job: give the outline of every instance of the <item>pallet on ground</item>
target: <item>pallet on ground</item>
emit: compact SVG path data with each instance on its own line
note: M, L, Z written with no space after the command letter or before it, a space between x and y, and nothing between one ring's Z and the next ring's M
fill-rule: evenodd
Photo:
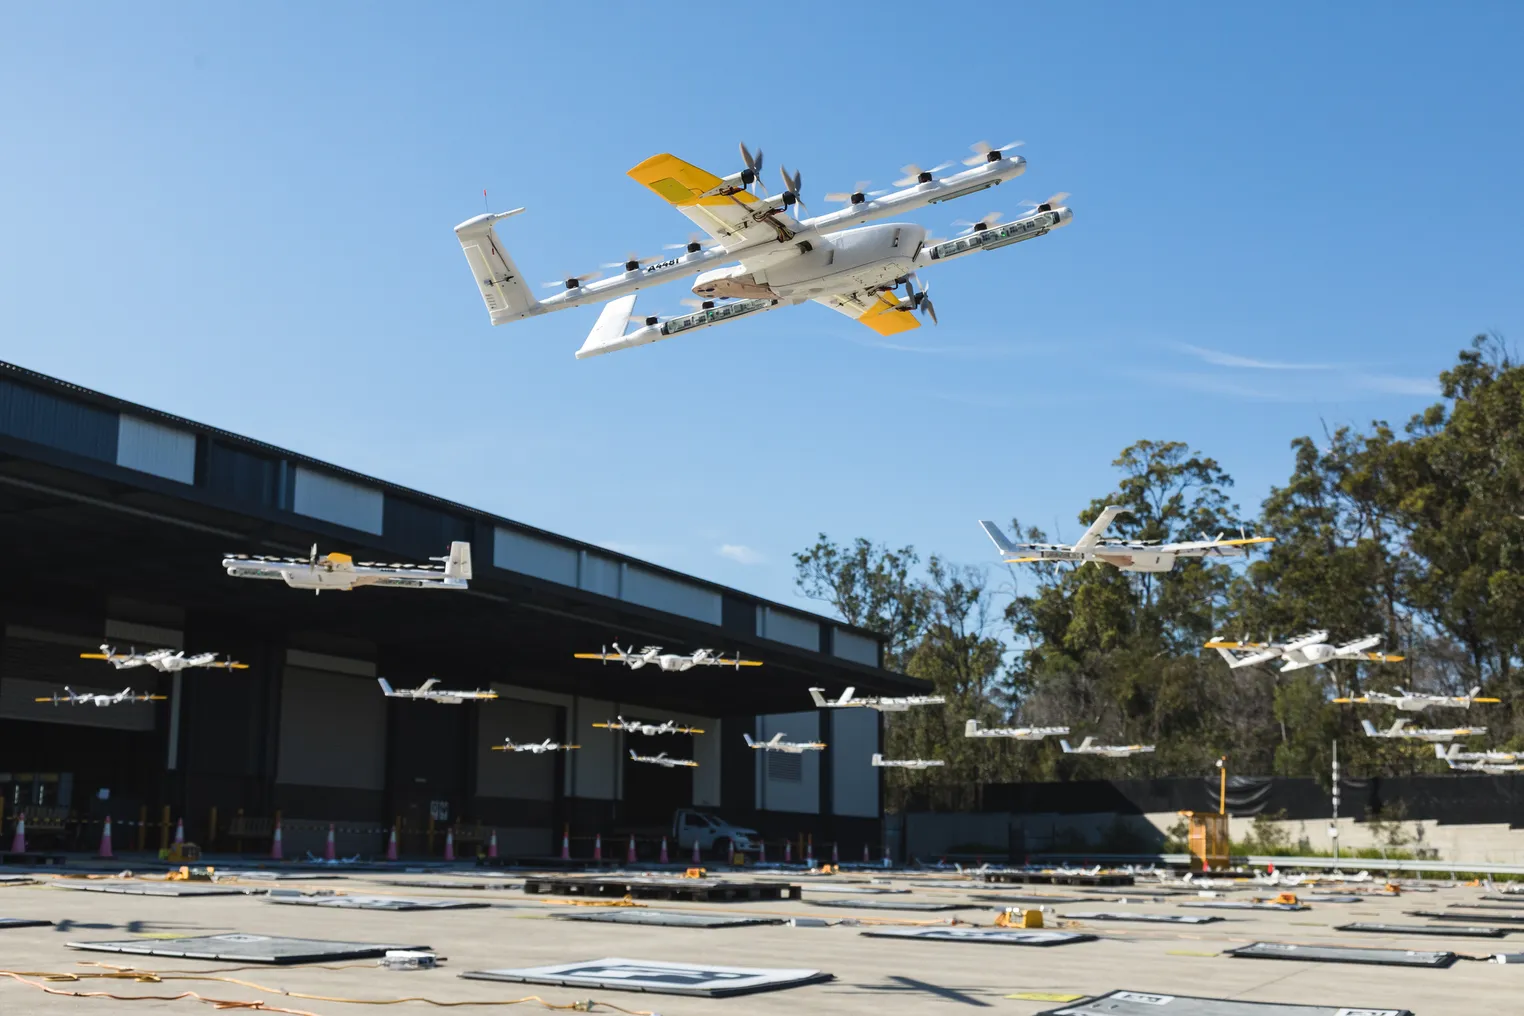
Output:
M524 890L525 894L540 894L605 898L624 898L695 902L721 902L763 900L800 900L802 888L796 884L776 882L728 882L716 880L679 878L667 879L644 878L628 879L598 878L531 878L525 879Z

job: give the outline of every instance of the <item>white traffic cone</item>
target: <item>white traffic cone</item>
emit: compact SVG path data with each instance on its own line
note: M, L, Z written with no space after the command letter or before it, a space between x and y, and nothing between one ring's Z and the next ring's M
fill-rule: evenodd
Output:
M114 857L112 845L112 827L110 815L105 817L100 844L97 857L105 859L110 859Z
M283 854L282 837L281 820L277 818L272 837L272 844L270 858L276 860L283 860Z

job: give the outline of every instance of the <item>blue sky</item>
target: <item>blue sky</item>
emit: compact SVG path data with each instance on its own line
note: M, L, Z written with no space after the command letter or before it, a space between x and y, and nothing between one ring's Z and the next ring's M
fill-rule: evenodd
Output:
M446 5L323 5L13 7L0 46L5 132L0 168L0 358L781 600L793 597L790 555L820 533L866 536L977 564L991 559L976 518L1016 516L1072 539L1079 509L1111 488L1115 453L1138 438L1183 440L1222 461L1248 511L1290 470L1289 440L1328 425L1405 419L1432 399L1434 376L1477 331L1524 336L1521 86L1514 68L1524 9L1514 4L1061 5L967 3L946 18L924 3L741 9L670 19L649 5ZM1070 190L1075 223L1049 237L927 271L942 322L887 342L840 315L809 305L581 363L572 358L597 314L591 307L492 329L450 228L483 208L529 207L500 230L527 276L547 280L686 238L690 224L623 174L644 157L667 150L722 174L735 169L741 139L803 174L806 199L823 209L822 193L966 154L970 142L1024 139L1028 173L994 192L910 217L946 235L951 220ZM641 294L641 310L672 313L686 290L678 283Z

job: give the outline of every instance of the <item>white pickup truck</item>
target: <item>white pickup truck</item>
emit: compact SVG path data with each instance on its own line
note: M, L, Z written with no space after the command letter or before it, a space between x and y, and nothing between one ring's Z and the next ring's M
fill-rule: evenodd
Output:
M689 852L696 841L702 852L709 856L727 860L736 852L754 852L760 850L760 837L756 830L734 826L718 816L691 809L679 809L674 813L673 828L673 839L679 851Z

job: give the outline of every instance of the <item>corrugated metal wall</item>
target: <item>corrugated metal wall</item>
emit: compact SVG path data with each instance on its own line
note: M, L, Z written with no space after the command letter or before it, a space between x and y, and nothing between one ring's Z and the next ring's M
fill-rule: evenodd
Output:
M283 670L277 783L380 791L385 787L386 701L373 678L288 666Z
M377 535L383 533L384 501L383 492L328 474L298 466L295 470L292 510L297 513Z
M878 644L875 640L838 627L834 630L833 649L834 655L840 658L874 667L879 666L878 653Z
M759 608L759 628L757 634L761 637L813 651L820 651L821 625L814 619L764 606Z
M577 586L578 554L574 548L546 541L506 527L495 527L492 561L496 567L532 576L572 587Z
M818 814L820 799L820 752L806 752L797 757L799 780L788 779L786 772L774 774L766 763L757 765L757 809L762 810ZM753 738L765 740L782 731L789 741L813 741L819 738L819 712L812 710L802 712L759 716L757 720L758 732L753 734Z
M880 717L876 710L864 708L835 710L832 719L832 741L827 752L832 768L832 812L838 815L877 818L879 814L879 772L871 765L871 756L878 751Z
M620 594L620 562L592 553L585 553L582 558L580 573L580 588L609 597L619 598Z
M245 501L263 507L279 507L280 475L283 465L276 460L224 445L213 439L207 439L203 483L208 490L239 501Z
M188 484L194 484L195 478L196 438L194 434L138 417L124 414L120 416L116 459L117 465Z
M719 593L702 587L680 581L634 566L627 566L622 589L624 600L716 625L721 623L722 600Z
M44 391L5 380L0 380L0 433L102 461L112 462L116 460L118 425L116 413L65 399Z

